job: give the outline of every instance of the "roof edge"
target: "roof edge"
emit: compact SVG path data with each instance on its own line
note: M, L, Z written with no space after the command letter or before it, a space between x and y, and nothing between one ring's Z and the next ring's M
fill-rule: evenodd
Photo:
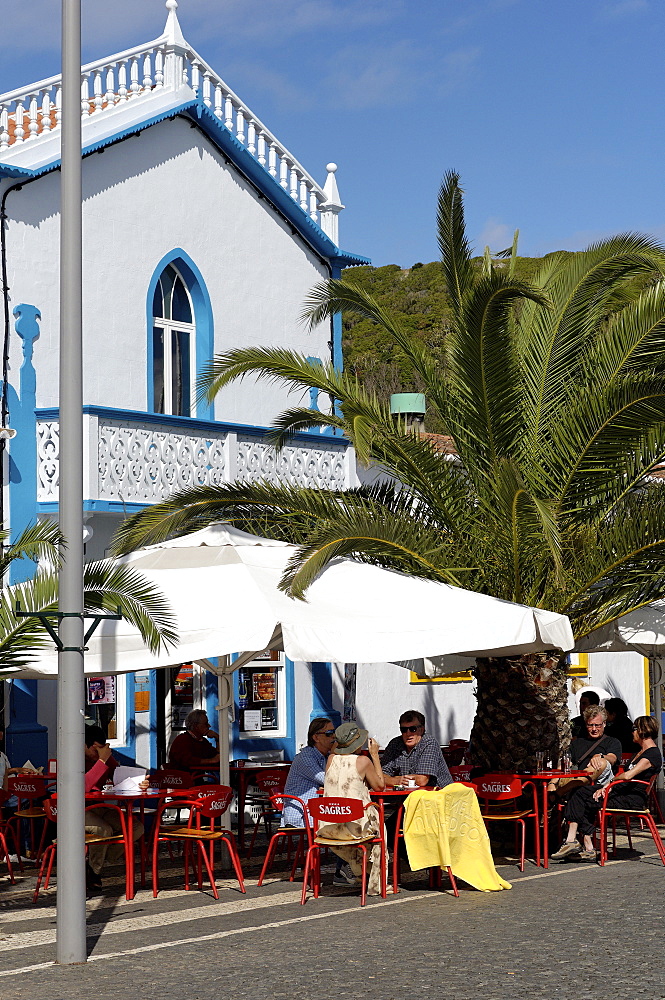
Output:
M122 141L164 121L178 117L188 117L196 124L221 152L277 210L315 252L335 266L344 267L371 263L370 259L364 256L340 250L309 215L297 204L263 165L258 162L206 105L198 95L192 101L187 101L84 146L81 153L84 157ZM59 169L61 158L57 158L39 168L31 169L0 163L0 178L33 179Z

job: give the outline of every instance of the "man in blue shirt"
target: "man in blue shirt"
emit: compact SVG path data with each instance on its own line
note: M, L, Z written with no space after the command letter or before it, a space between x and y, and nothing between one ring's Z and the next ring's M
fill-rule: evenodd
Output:
M305 801L313 798L324 785L326 762L336 743L335 727L329 718L319 717L311 721L308 731L307 745L294 758L287 777L284 793L296 796ZM285 799L281 825L302 828L304 824L301 804ZM357 881L348 864L339 859L332 884L343 885L354 885Z

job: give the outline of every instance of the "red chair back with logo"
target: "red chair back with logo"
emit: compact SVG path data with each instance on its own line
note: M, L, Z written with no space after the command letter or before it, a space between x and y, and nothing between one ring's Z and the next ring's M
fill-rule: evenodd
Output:
M288 774L286 769L268 770L257 774L252 783L269 797L274 794L284 790Z
M198 794L198 799L201 803L200 808L201 814L210 818L216 818L220 817L227 812L233 797L233 791L229 786L217 785L209 785L201 788Z
M158 770L149 775L149 786L152 788L176 790L189 790L193 788L193 776L187 772L174 769L164 769Z
M19 800L24 799L29 799L44 798L48 793L45 780L42 776L35 777L23 775L13 776L8 778L8 790L10 794L16 795Z
M361 799L336 797L316 797L307 801L307 807L313 820L321 824L347 823L351 821L363 819L366 810Z
M474 780L473 783L476 788L478 797L485 800L498 801L518 798L522 793L522 783L520 779L512 775L500 774L487 774Z
M463 782L467 783L471 781L471 765L466 765L463 764L449 767L450 774L456 782Z

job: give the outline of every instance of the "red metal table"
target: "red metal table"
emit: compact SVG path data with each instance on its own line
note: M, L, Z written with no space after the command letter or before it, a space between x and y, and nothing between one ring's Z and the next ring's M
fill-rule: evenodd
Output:
M134 853L133 826L134 804L139 801L141 808L141 816L143 820L145 802L151 801L155 802L169 794L169 789L159 789L149 788L145 790L131 791L123 791L119 790L108 792L103 791L86 793L86 800L88 804L109 802L120 806L125 809L126 818L127 838L125 849L127 872L127 899L133 899L135 894L134 879Z
M543 822L542 828L543 832L542 850L543 866L546 870L549 866L548 843L549 837L548 824L548 786L549 782L561 777L576 777L587 776L587 772L583 770L573 770L569 772L565 772L559 769L551 769L533 773L497 772L492 773L506 774L525 781L542 782L542 794L541 815Z
M244 850L245 824L244 814L247 790L253 779L263 770L278 770L290 768L292 762L275 762L257 763L248 761L245 765L230 765L230 780L237 793L238 811L238 842L240 850Z
M393 894L399 893L399 877L400 873L399 856L399 839L406 797L413 792L422 789L418 786L408 788L387 788L381 791L371 791L371 799L382 802L384 809L387 803L397 804L397 810L395 831L392 848Z

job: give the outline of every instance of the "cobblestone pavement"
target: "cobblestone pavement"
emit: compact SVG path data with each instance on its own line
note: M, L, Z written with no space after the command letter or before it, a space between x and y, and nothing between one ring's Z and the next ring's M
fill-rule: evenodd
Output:
M21 1000L222 1000L365 998L369 1000L400 1000L423 994L460 1000L515 1000L522 997L573 1000L608 1000L614 993L631 1000L665 1000L662 909L665 898L665 874L650 837L637 834L633 853L622 847L607 867L576 861L552 866L547 873L528 864L522 876L512 860L497 859L500 872L513 883L513 890L486 894L463 888L458 900L444 890L430 890L423 872L405 875L402 892L385 900L372 899L362 911L355 889L332 888L330 874L324 876L324 896L299 906L300 883L276 879L260 889L256 887L257 865L248 865L247 897L239 894L236 883L219 879L220 899L216 902L209 892L183 892L177 873L166 877L157 900L145 889L130 903L123 899L119 875L103 896L88 902L89 962L84 966L55 967L55 900L51 890L36 907L30 903L34 874L12 889L4 880L0 887L0 997Z

